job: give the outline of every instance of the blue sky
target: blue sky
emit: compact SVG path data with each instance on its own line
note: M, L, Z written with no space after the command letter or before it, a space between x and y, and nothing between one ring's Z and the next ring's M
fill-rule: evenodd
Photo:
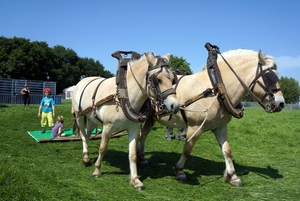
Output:
M149 1L133 0L89 0L85 1L79 0L53 0L49 1L35 0L2 0L0 10L0 35L9 38L16 36L36 41L44 41L51 47L59 45L72 49L81 57L93 58L103 64L105 69L115 73L117 66L117 62L110 54L118 50L131 50L141 53L153 51L158 55L170 53L176 56L185 58L194 73L200 71L206 62L207 54L204 44L208 42L219 46L221 52L241 48L256 50L261 49L264 54L269 54L275 57L278 65L279 76L292 77L300 83L300 26L299 22L300 16L300 0L277 1L271 0L252 1L230 0L212 0L208 1L200 0L153 0Z

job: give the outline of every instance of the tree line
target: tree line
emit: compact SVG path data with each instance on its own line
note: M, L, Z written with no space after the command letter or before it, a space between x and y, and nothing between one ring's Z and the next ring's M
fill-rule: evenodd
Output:
M114 76L114 74L105 69L105 67L97 60L90 58L80 58L74 50L57 45L52 48L45 42L34 41L32 42L28 39L15 37L13 38L7 38L2 36L0 39L0 78L27 79L33 80L54 81L57 83L57 92L61 93L63 89L76 84L84 77L93 76L99 76L107 78ZM294 78L280 77L281 89L285 97L286 103L295 103L299 101L300 91L299 83ZM185 75L193 74L189 63L182 57L171 55L169 63L170 68L174 71L178 69ZM253 97L249 94L245 97L244 101L255 101Z
M81 78L89 76L99 76L107 78L114 76L111 72L107 71L101 63L91 58L80 58L74 50L58 45L51 48L46 42L32 41L31 43L29 39L15 37L13 38L6 38L2 36L0 39L0 78L27 79L32 80L55 81L57 84L57 91L58 93L62 92L64 88L77 84Z

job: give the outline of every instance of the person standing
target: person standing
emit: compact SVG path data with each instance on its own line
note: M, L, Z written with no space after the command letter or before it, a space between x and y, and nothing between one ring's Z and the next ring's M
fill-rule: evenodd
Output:
M45 97L41 100L38 113L38 117L41 117L41 125L42 129L41 133L45 133L45 127L47 126L47 122L50 129L51 128L54 126L54 122L53 118L55 117L55 112L54 101L52 97L50 97L51 91L51 89L49 88L45 88L44 91Z
M185 136L186 132L186 129L184 128L178 128L178 131L175 137L175 139L182 141L185 141L186 140ZM171 127L166 127L166 136L165 136L167 140L172 140L173 130L173 128Z
M23 90L22 88L21 93L23 97L22 96L23 100L24 106L25 108L27 103L28 107L29 107L30 101L30 97L29 95L30 91L27 84L25 84Z

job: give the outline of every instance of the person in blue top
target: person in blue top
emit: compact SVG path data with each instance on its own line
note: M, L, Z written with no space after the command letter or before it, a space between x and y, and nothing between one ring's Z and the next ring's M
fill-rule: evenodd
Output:
M45 88L44 91L45 97L41 100L38 113L38 117L41 117L41 125L42 129L41 133L46 133L45 128L47 125L48 122L48 127L52 128L54 126L54 122L53 117L55 117L55 112L54 101L52 97L50 97L51 91L51 89L49 88Z

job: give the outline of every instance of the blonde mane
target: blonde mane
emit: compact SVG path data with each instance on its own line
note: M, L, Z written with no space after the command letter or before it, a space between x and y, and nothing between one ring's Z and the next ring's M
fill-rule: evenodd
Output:
M144 61L142 60L146 58L145 55L146 54L142 54L140 58L138 59L133 59L128 62L128 66L130 66L139 62L140 62Z
M237 56L252 57L253 57L257 58L258 54L258 52L253 50L245 49L238 49L234 50L230 50L226 52L221 53L224 58L229 58ZM263 56L266 61L270 61L276 65L276 62L274 58L270 55L263 55ZM218 62L223 60L223 58L219 56L217 60ZM207 66L205 65L202 70L206 69Z
M255 55L256 57L258 53L256 51L245 49L237 49L235 50L230 50L226 52L222 53L222 56L225 58L227 58L235 56L240 56L251 57ZM218 59L223 59L219 57L218 57Z

